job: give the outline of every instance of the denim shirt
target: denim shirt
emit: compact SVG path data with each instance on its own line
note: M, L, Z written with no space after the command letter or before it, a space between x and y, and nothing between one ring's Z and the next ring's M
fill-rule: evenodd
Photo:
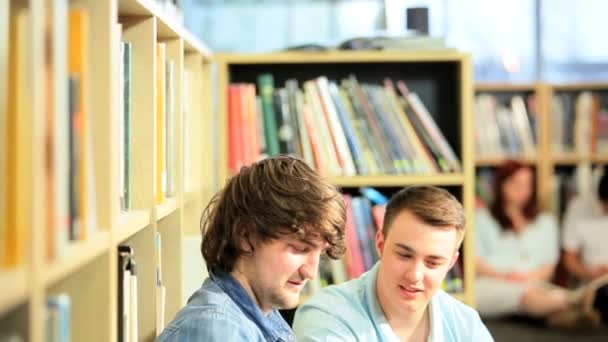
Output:
M232 341L289 342L296 340L291 329L276 309L265 315L244 289L232 276L225 272L216 270L211 272L209 278L205 280L201 288L192 295L183 309L179 311L174 319L156 339L161 342L172 341L217 341L228 342Z

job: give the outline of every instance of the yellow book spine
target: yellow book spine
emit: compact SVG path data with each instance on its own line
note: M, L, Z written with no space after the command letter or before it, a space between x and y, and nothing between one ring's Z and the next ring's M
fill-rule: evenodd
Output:
M79 80L77 115L78 126L76 134L79 146L78 165L77 180L76 178L79 212L76 217L71 217L75 222L78 240L83 240L87 238L87 232L88 208L89 202L87 184L89 184L87 177L88 173L87 153L88 136L87 125L88 117L86 100L87 96L87 80L86 55L87 47L88 15L84 10L74 9L69 9L69 32L68 39L69 43L68 52L68 73Z
M4 235L2 259L0 258L1 265L7 267L13 267L23 263L24 253L25 234L29 226L29 212L31 189L31 137L27 122L31 119L31 111L27 94L29 69L27 63L29 35L29 16L27 11L20 11L11 16L9 43L8 97L7 136L8 147L7 154L7 180L6 225Z

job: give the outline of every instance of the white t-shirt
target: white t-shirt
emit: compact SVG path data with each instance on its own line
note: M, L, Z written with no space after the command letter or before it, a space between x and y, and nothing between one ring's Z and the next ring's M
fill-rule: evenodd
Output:
M539 214L533 221L529 222L524 231L518 234L511 230L503 231L499 224L487 209L481 208L476 211L475 218L475 250L478 257L500 272L526 272L534 270L544 265L557 263L559 256L559 235L556 221L552 215L545 213Z
M608 265L608 215L603 216L581 219L572 225L569 229L564 231L563 240L563 248L569 251L580 251L583 263L588 267L594 267L602 265Z
M585 195L583 196L577 196L570 201L565 212L563 220L562 239L562 243L568 240L567 236L571 235L576 226L579 221L594 218L601 217L603 213L601 203L595 195ZM565 244L562 245L566 248Z

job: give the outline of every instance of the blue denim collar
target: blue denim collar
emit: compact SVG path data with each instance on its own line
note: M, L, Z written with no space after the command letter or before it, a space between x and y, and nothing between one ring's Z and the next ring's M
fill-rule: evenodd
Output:
M226 293L245 315L249 319L258 327L267 341L277 342L275 341L296 341L295 336L289 326L276 309L271 311L268 315L264 315L261 309L253 300L238 281L228 273L222 270L215 269L210 272L211 279Z

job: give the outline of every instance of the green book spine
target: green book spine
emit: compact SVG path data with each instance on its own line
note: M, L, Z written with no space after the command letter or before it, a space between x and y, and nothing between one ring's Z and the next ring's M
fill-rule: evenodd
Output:
M268 153L269 156L275 155L279 153L279 143L276 124L276 120L273 105L274 82L272 74L260 74L258 77L258 85L262 106L264 121L264 127Z

